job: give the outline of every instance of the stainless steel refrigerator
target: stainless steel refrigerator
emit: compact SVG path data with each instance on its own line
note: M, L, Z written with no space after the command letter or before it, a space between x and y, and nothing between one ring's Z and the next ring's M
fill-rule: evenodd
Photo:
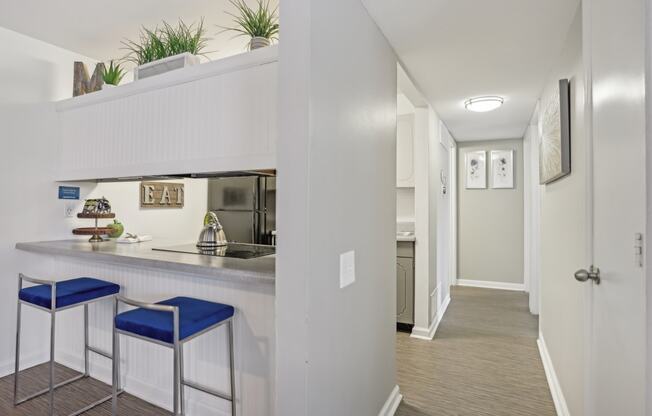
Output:
M215 213L223 226L228 241L243 243L264 244L275 244L276 215L276 178L269 176L246 176L244 177L234 177L212 178L208 180L208 210Z

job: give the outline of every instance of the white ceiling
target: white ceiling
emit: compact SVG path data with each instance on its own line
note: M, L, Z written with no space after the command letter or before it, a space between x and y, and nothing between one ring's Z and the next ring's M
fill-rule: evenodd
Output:
M233 35L228 33L219 34L218 25L227 26L231 24L231 18L223 12L234 10L227 0L113 0L109 2L78 0L55 1L33 0L0 0L0 26L10 29L98 60L105 61L123 57L125 53L120 42L126 38L137 40L141 26L153 28L163 20L173 24L181 17L188 25L204 17L208 36L213 38L207 49L209 58L217 58L244 52L246 40L241 38L232 39ZM278 0L273 0L271 4L278 4Z
M446 124L455 138L460 141L522 137L533 111L538 97L562 47L580 0L417 0L408 2L392 0L361 0L395 49L407 71ZM464 99L482 95L499 95L505 97L505 105L498 110L488 113L472 113L463 108Z

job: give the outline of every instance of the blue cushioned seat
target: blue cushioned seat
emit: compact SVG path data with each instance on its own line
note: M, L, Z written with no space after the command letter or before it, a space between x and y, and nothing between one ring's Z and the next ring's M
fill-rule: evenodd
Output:
M235 314L232 306L186 297L176 297L156 303L160 305L177 306L179 309L179 340L183 340L201 331L230 318ZM116 315L115 323L117 329L139 335L147 338L159 340L170 344L174 342L173 314L170 312L149 310L142 307Z
M107 296L117 294L120 290L120 286L116 284L92 278L83 277L56 283L56 299L55 308L61 308L77 304ZM19 299L51 310L51 285L38 285L21 289L19 293Z

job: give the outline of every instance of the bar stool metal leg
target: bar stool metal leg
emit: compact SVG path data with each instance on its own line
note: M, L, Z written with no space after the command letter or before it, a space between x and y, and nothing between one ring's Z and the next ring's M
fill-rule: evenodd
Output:
M118 304L118 298L114 299L113 310L113 357L112 386L112 414L113 416L117 415L117 405L120 376L119 375L120 362L119 335L117 332L115 324L115 318L117 314Z
M89 368L89 315L88 304L85 304L84 307L84 377L90 377Z
M179 318L178 309L175 309L173 313L174 342L174 389L174 397L173 401L174 405L174 414L175 416L179 415L179 398L181 383L180 366L180 362L179 355L180 357L179 334Z
M185 396L183 380L184 380L184 362L183 343L179 343L179 356L180 376L179 380L180 392L180 398L181 416L185 416Z
M19 365L20 361L20 347L21 325L21 303L18 299L17 306L17 315L16 338L15 363L14 382L14 398L13 396L14 406L18 405L17 404L18 398Z
M52 285L51 288L52 293L51 312L51 323L50 346L50 360L49 393L49 401L50 399L49 408L49 412L50 416L54 416L54 389L55 391L54 382L55 358L55 334L56 312L56 285Z
M231 390L231 398L232 416L236 416L236 399L235 376L234 349L233 320L229 320L228 325L228 329L230 357L230 368Z

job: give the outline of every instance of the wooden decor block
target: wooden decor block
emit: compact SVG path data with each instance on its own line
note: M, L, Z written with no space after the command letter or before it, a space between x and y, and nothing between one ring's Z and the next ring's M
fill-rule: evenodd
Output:
M141 182L140 189L140 208L183 208L185 199L185 191L183 183L155 182Z
M98 214L92 213L79 213L78 212L77 217L83 219L111 219L115 218L116 214L114 213L96 213Z
M101 90L104 83L102 74L103 75L105 68L104 62L96 64L92 77L89 80L87 69L84 63L76 61L74 65L73 97L74 97L88 93Z

